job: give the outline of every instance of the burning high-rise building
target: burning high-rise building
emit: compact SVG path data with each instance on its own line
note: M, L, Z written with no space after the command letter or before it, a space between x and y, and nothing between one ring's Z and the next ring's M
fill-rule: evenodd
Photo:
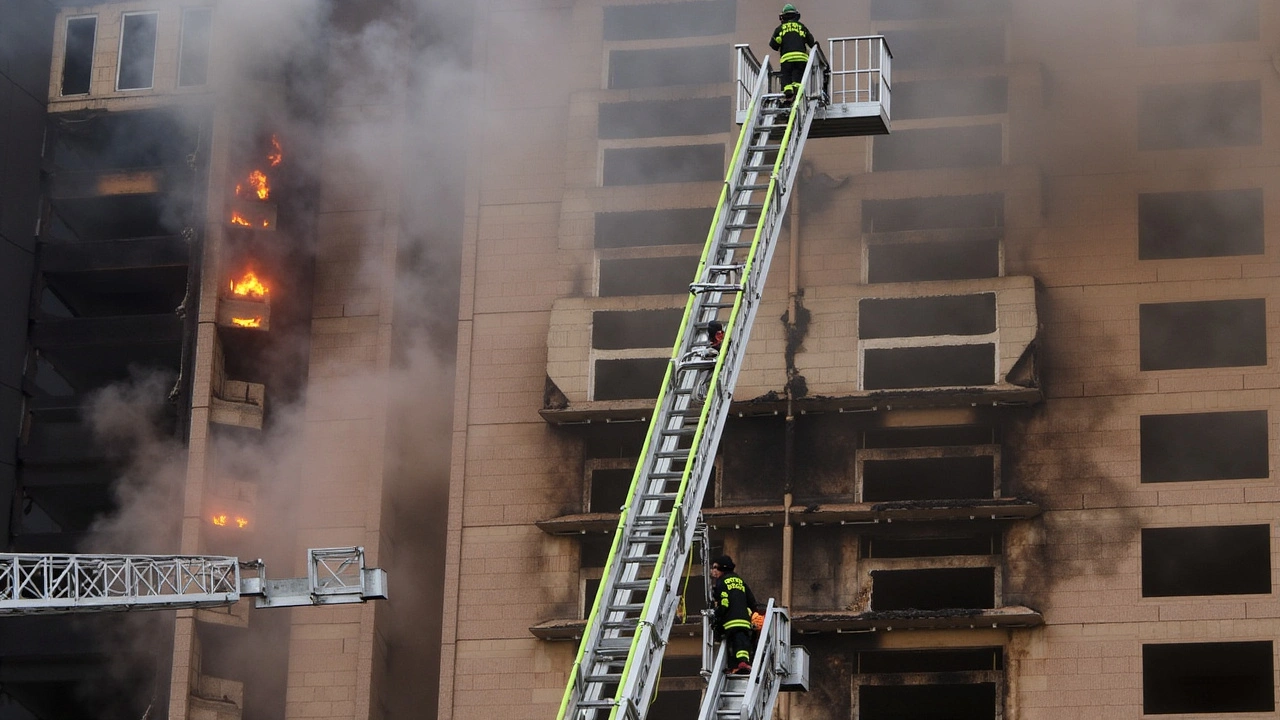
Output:
M385 88L414 93L405 66L363 66L382 46L363 35L387 31L405 52L423 52L429 44L414 37L425 17L365 2L360 12L319 2L254 3L226 0L197 2L25 3L1 8L4 236L4 364L0 413L16 442L0 460L6 551L232 555L279 578L306 574L306 547L362 547L368 564L434 565L423 541L392 551L405 537L443 532L444 513L426 530L394 517L423 510L446 481L418 457L436 441L397 432L398 388L449 388L452 337L413 330L420 308L395 306L419 282L396 268L435 266L409 260L416 244L437 243L444 257L461 211L434 206L431 237L404 222L403 202L433 204L431 192L406 192L420 170L394 164L423 152L403 95L361 96L372 72ZM434 622L422 623L440 590L405 577L382 605L256 610L245 605L172 612L0 618L0 718L168 717L172 718L379 717L397 713L428 689L389 693L389 656L402 666L432 667ZM411 638L396 631L407 621L417 629ZM423 358L432 358L432 376L423 380Z
M749 43L762 57L782 3L762 0L495 0L297 3L34 0L0 10L0 434L16 439L0 456L6 544L11 551L216 552L258 558L290 575L300 547L358 544L390 572L390 600L379 606L0 619L0 718L554 718L565 689L736 139L734 44ZM808 0L797 7L818 39L883 34L893 54L890 136L810 138L702 509L715 552L731 554L758 597L782 603L811 659L810 690L780 703L783 720L931 718L1030 720L1176 714L1261 715L1275 712L1274 480L1276 348L1277 6L1261 0ZM676 623L649 718L696 718L701 691L699 626ZM693 563L684 595L690 614L703 607L702 567Z

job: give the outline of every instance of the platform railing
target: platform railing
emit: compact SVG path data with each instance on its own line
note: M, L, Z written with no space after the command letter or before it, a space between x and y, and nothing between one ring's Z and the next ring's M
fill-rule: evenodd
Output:
M735 49L735 76L736 80L735 95L735 111L739 113L745 113L749 105L762 68L762 62L756 57L748 44L736 44Z
M831 102L835 104L876 102L881 103L887 116L890 110L892 54L884 36L835 37L830 39L828 56L831 64L830 88Z

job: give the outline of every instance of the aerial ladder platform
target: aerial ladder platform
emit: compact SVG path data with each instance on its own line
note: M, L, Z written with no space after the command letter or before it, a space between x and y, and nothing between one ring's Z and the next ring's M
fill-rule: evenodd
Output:
M643 720L656 688L662 658L680 601L679 582L697 530L701 507L736 381L807 138L888 133L891 54L882 36L833 38L825 54L820 47L811 53L797 101L786 107L768 58L758 62L747 45L736 46L737 121L742 125L660 391L603 574L558 713L559 720ZM726 676L704 647L704 667L711 670L700 718L768 719L780 689L803 686L807 658L800 649L791 649L787 612L770 601L750 676ZM721 325L725 336L716 348L711 323ZM709 646L709 619L704 616L704 643Z
M228 556L194 555L48 554L0 554L0 616L219 607L233 605L243 597L252 597L256 608L271 608L359 603L386 598L386 572L380 568L367 568L362 547L309 548L307 578L268 579L262 560L244 561Z

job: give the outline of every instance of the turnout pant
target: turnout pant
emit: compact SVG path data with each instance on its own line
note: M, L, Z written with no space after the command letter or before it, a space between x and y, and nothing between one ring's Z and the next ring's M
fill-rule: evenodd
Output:
M726 629L724 633L726 649L726 661L727 669L735 669L740 662L751 662L752 641L753 633L750 628Z

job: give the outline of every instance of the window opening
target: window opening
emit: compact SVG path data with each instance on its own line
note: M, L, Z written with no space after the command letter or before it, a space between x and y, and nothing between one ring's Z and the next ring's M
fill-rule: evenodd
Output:
M179 73L178 86L183 87L206 85L207 79L211 36L212 8L186 8L183 13L179 58Z
M152 89L155 60L157 21L158 14L153 12L123 14L119 54L116 90Z
M62 96L86 94L90 91L96 32L96 16L67 18L61 89Z

